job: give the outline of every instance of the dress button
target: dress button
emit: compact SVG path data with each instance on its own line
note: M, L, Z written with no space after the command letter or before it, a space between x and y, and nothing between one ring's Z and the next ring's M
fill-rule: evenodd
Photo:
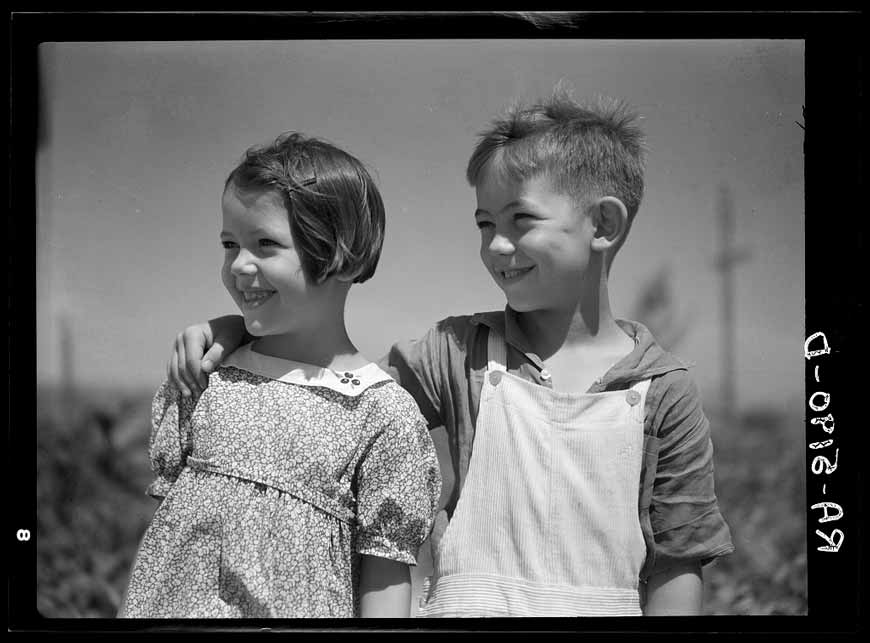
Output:
M634 406L638 404L640 400L640 395L637 391L633 390L628 390L626 393L626 400L630 406Z
M490 383L494 386L498 385L502 377L502 372L496 371L489 374Z

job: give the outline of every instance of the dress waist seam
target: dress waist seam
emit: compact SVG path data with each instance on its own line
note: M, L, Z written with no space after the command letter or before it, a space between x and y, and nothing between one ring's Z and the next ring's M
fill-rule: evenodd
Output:
M311 505L343 522L352 525L356 525L356 512L351 508L343 505L336 499L329 496L321 490L313 489L301 482L290 479L281 479L275 476L263 475L254 475L240 468L231 467L212 461L188 456L186 463L186 467L194 471L211 473L269 487L292 496Z

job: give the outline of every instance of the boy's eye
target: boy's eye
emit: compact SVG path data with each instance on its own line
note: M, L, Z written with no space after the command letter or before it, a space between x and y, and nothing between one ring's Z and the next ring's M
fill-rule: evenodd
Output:
M276 241L269 239L260 239L259 242L260 246L276 246L281 245L276 242Z
M483 229L492 225L493 225L492 222L484 220L476 220L476 225L479 229Z
M232 249L238 246L235 242L223 240L221 244L224 249Z

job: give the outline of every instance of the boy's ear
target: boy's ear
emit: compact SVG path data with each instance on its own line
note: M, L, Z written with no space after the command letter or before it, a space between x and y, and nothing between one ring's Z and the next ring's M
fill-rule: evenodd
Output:
M592 250L597 251L606 251L613 247L625 233L627 225L627 209L620 199L610 196L606 196L601 198L593 204L591 214L595 223L595 235L592 240Z

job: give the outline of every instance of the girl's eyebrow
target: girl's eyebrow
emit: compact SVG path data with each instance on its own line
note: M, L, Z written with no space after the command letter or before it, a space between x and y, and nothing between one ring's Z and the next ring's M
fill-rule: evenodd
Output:
M271 230L262 226L258 226L253 228L248 231L251 235L256 236L275 236L280 235L280 232L275 230ZM220 236L234 236L231 232L225 230L221 230Z

